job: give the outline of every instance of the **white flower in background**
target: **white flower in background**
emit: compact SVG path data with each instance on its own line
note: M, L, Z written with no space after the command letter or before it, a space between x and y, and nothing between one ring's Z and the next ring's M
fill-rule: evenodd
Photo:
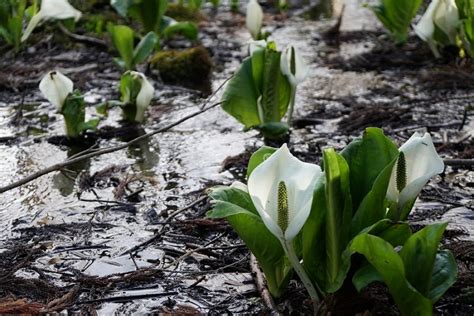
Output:
M44 97L52 104L57 108L58 112L61 112L65 101L68 95L73 92L73 82L67 77L58 71L50 71L43 77L39 85L39 88Z
M300 54L297 48L290 44L281 54L280 65L281 71L288 79L293 87L295 87L306 79L308 72L308 68Z
M146 76L142 73L134 71L130 71L130 74L134 80L137 80L140 84L140 89L137 95L135 102L136 107L136 111L135 122L143 122L144 118L144 114L146 110L150 104L153 98L155 89L151 83L147 80ZM129 100L130 94L127 94L127 99L123 102L133 102L133 100Z
M261 7L258 3L257 0L250 0L250 1L247 6L246 15L246 26L249 31L251 34L253 39L257 40L259 39L259 35L262 27L263 19L263 12Z
M285 143L284 145L253 170L248 180L248 191L254 205L266 227L283 243L290 241L300 232L310 213L315 185L318 179L323 175L320 167L316 165L303 162L299 160L291 154Z
M60 20L72 18L76 21L80 19L82 13L76 9L66 0L41 0L41 7L37 14L34 15L31 19L21 39L22 42L25 41L40 22L48 20Z
M444 163L437 153L431 138L430 134L426 133L422 135L416 132L407 142L400 147L400 155L397 162L393 168L387 192L387 199L398 204L399 208L404 207L407 202L412 201L418 196L422 189L426 184L434 175L442 173L444 169Z
M460 22L458 9L454 0L433 0L428 7L425 13L422 17L419 22L414 28L415 32L422 40L427 42L436 57L440 57L437 47L437 44L434 38L435 30L436 26L448 36L450 44L455 44L455 41L458 27Z

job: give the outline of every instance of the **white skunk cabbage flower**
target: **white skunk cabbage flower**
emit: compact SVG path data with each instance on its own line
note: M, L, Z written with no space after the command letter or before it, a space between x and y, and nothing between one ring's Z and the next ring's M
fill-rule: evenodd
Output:
M153 98L155 89L152 84L148 81L146 77L143 73L134 71L130 71L130 74L134 80L137 80L140 84L140 90L137 96L135 101L136 107L136 113L135 122L143 122L144 118L144 114L146 110L150 104ZM125 102L131 102L131 100L125 100Z
M322 175L321 168L317 165L303 162L299 160L291 154L285 143L284 145L253 170L248 180L248 191L254 205L266 227L282 242L286 242L290 241L300 232L310 213L313 197L313 192L317 181Z
M387 199L398 204L399 208L404 207L407 202L414 201L428 181L435 175L443 172L444 168L444 163L437 153L431 138L430 134L426 133L422 135L418 133L414 133L408 141L399 148L400 155L393 169L387 192Z
M253 39L257 40L259 36L262 27L263 19L263 12L261 7L258 3L257 0L250 0L250 1L247 6L246 13L246 26L249 31L251 34Z
M58 112L62 112L61 111L64 105L65 101L69 94L73 92L73 82L69 78L58 71L50 71L43 77L39 85L39 88L44 97L52 104L56 107Z
M451 45L455 43L457 32L457 28L459 25L460 21L458 9L454 0L433 0L428 7L425 13L422 17L419 22L414 28L415 32L422 40L427 42L436 57L440 57L434 37L435 31L435 26L442 30L448 37Z
M76 21L80 19L82 13L76 9L66 0L41 0L41 7L37 14L34 15L30 21L21 39L22 42L26 40L30 35L34 29L40 22L48 20L60 20L72 18Z
M287 77L293 87L295 87L306 79L308 72L308 68L296 47L290 45L281 53L280 64L281 72Z

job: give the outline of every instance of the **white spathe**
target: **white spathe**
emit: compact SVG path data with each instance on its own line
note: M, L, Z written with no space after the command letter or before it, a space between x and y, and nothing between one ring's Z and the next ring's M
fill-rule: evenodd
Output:
M261 7L256 0L250 0L250 1L247 6L246 13L246 26L249 31L251 34L253 39L257 40L260 33L263 21L263 12Z
M281 53L280 65L281 71L289 80L291 85L295 87L306 79L308 72L308 68L300 54L298 49L292 45L290 45ZM294 60L294 69L292 69L292 60Z
M243 183L239 181L234 181L230 186L230 188L238 189L247 193L248 193L248 189L247 185L246 185Z
M317 181L322 175L321 169L318 165L302 162L291 154L286 144L275 152L266 160L253 170L248 180L248 191L251 197L253 203L265 225L279 240L290 241L300 232L310 213L313 197L313 192ZM287 188L288 204L288 228L283 232L278 223L278 188L281 181L285 183Z
M422 135L419 133L414 133L408 141L400 147L399 151L404 153L406 169L406 185L400 193L397 188L397 162L393 168L387 192L387 199L396 203L403 208L406 203L416 198L426 184L434 175L442 173L444 169L444 163L437 153L431 138L430 134L426 133Z
M73 82L69 78L58 71L50 71L43 77L39 85L39 88L44 97L52 104L57 108L58 112L61 112L65 101L68 95L73 92Z
M74 18L75 21L79 20L82 14L79 10L75 9L67 0L42 0L40 9L31 19L21 39L22 42L26 40L39 23L46 20L61 20L65 19Z
M148 81L146 77L143 73L134 71L130 71L130 75L132 76L134 80L138 80L140 84L140 90L135 101L136 105L136 112L135 121L139 122L143 122L144 118L144 114L147 108L150 104L153 98L155 89L152 84Z
M442 30L448 37L451 44L455 44L455 41L458 27L460 22L458 9L454 0L433 0L420 20L414 27L415 32L420 38L428 43L436 56L440 56L434 39L435 27L436 26Z
M264 49L267 47L267 43L266 40L261 40L255 41L253 40L248 42L249 46L249 54L251 57L253 53L258 49Z

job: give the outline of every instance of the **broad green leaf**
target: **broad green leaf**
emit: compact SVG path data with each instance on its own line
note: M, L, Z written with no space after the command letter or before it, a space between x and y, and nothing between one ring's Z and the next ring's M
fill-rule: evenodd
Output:
M398 157L398 150L394 143L387 137L383 133L381 129L377 128L367 128L364 133L362 139L357 139L350 143L341 153L346 160L350 168L351 192L354 210L356 210L368 193L374 189L374 183L384 169ZM380 178L381 184L377 184L375 188L379 191L383 188L384 178Z
M431 281L430 289L428 294L428 298L434 303L439 300L444 293L455 283L457 276L457 264L455 259L452 253L448 250L440 250L436 255Z
M252 61L250 57L243 60L240 68L229 81L222 96L222 106L223 110L230 114L247 128L257 126L261 123L258 112L257 100L259 96L253 81L252 68Z
M160 28L161 22L168 5L168 0L137 0L129 9L129 14L133 17L139 20L142 25L145 32L152 32L160 33Z
M124 119L131 122L135 121L137 107L136 109L136 99L141 89L141 85L139 81L134 79L132 75L128 71L121 76L120 85L121 100L122 102L121 106L123 111L123 115Z
M367 260L377 271L380 276L387 285L398 307L400 308L402 315L432 315L432 305L430 300L424 297L410 284L406 278L404 264L401 258L390 244L379 237L363 233L353 239L350 247L351 251L364 255ZM357 279L358 287L369 281L369 278L375 279L374 275L365 275L366 280Z
M67 138L74 139L80 137L82 132L85 119L85 105L84 100L81 94L77 91L73 92L75 93L69 95L66 99L64 105L61 110L61 113L64 117L66 128Z
M361 202L352 219L351 236L357 235L360 231L386 217L386 213L385 198L391 175L394 163L397 160L395 159L383 169L374 181L371 191L368 192Z
M412 235L405 244L399 254L403 261L405 267L407 280L423 295L428 297L431 285L431 279L438 246L447 223L441 224L434 224L426 227Z
M382 277L373 266L367 263L368 264L363 265L360 269L356 271L352 278L352 282L358 292L359 292L370 284L374 282L383 282L383 278Z
M411 237L412 233L409 224L405 222L394 222L388 219L382 219L376 223L362 230L360 233L365 233L373 235L380 237L391 244L393 247L397 246L402 245Z
M349 175L349 167L343 157L335 152L333 148L324 150L323 155L324 164L326 179L326 187L325 191L326 199L326 226L325 224L326 233L325 237L326 241L327 269L327 275L329 283L335 283L338 278L342 264L342 253L349 241L350 235L350 226L352 211Z
M407 40L408 30L412 20L415 16L423 0L379 0L379 4L371 6L369 6L383 24L393 36L397 43L403 43Z
M127 17L128 10L130 6L132 6L135 1L136 0L112 0L111 3L112 7L123 17Z
M250 177L250 176L254 169L270 156L272 154L278 149L275 148L266 146L262 146L262 147L253 153L250 158L249 161L247 169L247 178Z
M164 29L163 34L166 38L170 38L178 34L182 35L188 39L191 40L196 40L198 37L198 30L197 25L191 22L175 22L170 25Z
M288 132L289 128L288 124L284 122L268 122L270 123L265 123L258 126L258 128L261 132L265 138L274 139L278 139L285 136Z
M268 283L269 289L273 296L278 297L282 295L286 288L291 277L292 268L287 259L280 242L266 227L260 218L252 205L252 210L245 210L251 202L249 194L238 189L219 187L212 190L210 195L213 200L214 208L207 215L213 218L220 217L225 217L257 259L266 277Z
M108 31L111 36L114 46L117 50L119 52L120 56L124 63L126 70L130 70L134 68L133 60L134 52L134 31L127 26L123 25L116 25L108 24Z
M133 53L133 64L135 65L140 63L144 61L153 51L157 45L159 40L159 39L155 32L149 32L144 36L136 47Z
M95 130L97 127L100 121L99 119L93 119L88 121L80 123L79 125L79 129L82 133L82 131L91 130Z

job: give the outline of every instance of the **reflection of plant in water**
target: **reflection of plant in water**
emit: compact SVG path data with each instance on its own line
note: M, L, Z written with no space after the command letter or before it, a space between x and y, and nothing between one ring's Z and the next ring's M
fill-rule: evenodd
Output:
M392 197L392 178L395 173L400 194L409 196L409 204L403 204L405 215L399 219L404 220L409 213L421 188L434 175L443 171L436 151L432 150L429 135L422 137L416 134L398 151L395 145L377 128L368 128L361 139L354 140L339 154L332 147L323 151L324 171L322 175L318 166L301 162L290 154L285 145L279 149L264 147L253 154L248 165L248 187L241 183L235 183L229 187L215 187L209 193L213 201L213 209L207 215L213 218L226 218L256 257L266 276L271 293L277 297L283 294L291 277L292 268L296 271L309 293L317 309L325 308L319 300L341 290L347 277L353 277L348 271L356 271L352 281L358 290L375 281L385 281L403 315L409 315L415 304L418 314L432 315L432 305L455 282L457 271L455 262L450 251L438 249L441 237L446 225L431 225L419 232L413 234L407 222L391 220L391 212L387 206ZM368 260L351 260L351 255L356 252L364 255ZM393 247L402 248L398 255ZM406 155L404 167L400 161Z

